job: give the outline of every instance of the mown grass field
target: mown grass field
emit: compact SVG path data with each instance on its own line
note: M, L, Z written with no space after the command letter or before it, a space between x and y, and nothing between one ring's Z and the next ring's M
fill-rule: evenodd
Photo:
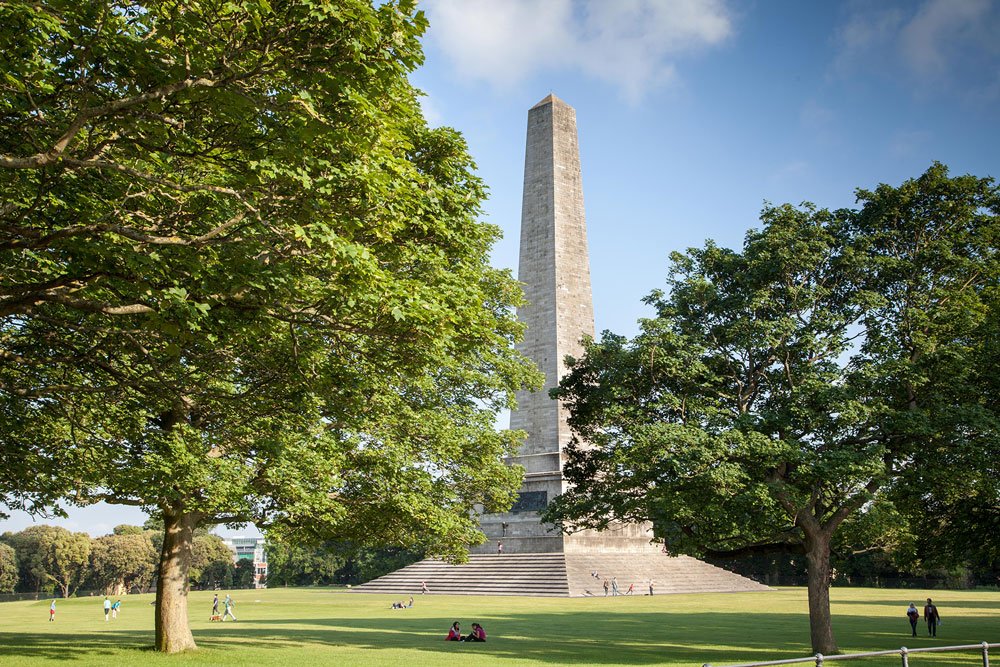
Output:
M319 665L357 665L415 667L598 665L700 665L809 656L805 589L786 588L764 593L641 596L571 599L417 595L414 608L392 611L390 596L356 594L334 589L278 589L233 592L239 622L209 623L212 592L193 592L190 599L191 624L200 650L175 657L153 653L153 609L150 595L126 597L118 619L105 624L101 598L58 600L56 622L47 622L49 601L0 603L0 666L9 667L58 663L113 666L204 665L277 665L288 667ZM903 610L911 600L921 607L925 591L832 589L836 636L843 652L1000 641L1000 592L932 591L944 621L936 639L928 638L921 620L921 635L912 639ZM483 624L490 636L487 644L446 643L442 639L454 619L467 631L474 620ZM977 653L912 655L911 667L983 664ZM898 657L837 664L877 667L902 664ZM1000 649L992 660L1000 665Z

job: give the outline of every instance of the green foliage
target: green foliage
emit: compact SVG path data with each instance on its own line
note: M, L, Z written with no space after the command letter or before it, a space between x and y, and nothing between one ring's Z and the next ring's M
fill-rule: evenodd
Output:
M182 657L183 665L212 666L232 664L275 666L329 664L380 667L504 667L647 665L685 667L810 657L809 645L800 636L806 622L805 593L800 587L761 593L681 594L590 599L473 596L417 595L413 609L391 610L389 604L406 596L368 595L318 588L270 588L236 596L238 623L209 623L213 591L191 592L192 624L202 647ZM179 661L149 652L145 639L152 615L151 595L125 597L119 619L104 628L98 598L59 600L56 623L46 623L48 601L0 603L0 662L6 667L31 667L65 665L102 667L109 664L169 667ZM887 650L893 653L853 663L867 667L900 667L899 647L921 648L978 643L995 639L1000 596L997 591L940 591L932 594L945 620L936 638L912 637L903 611L910 600L920 604L926 593L849 588L830 591L844 652ZM909 654L912 667L982 667L981 651ZM486 644L442 642L447 627L457 618L465 630L473 620L482 624L490 635Z
M483 538L473 517L476 505L509 506L521 474L503 463L520 442L519 434L494 431L495 418L537 374L511 347L522 331L512 314L521 292L509 273L489 267L489 250L500 232L476 220L485 191L461 137L453 130L426 128L407 75L423 60L418 40L427 23L412 1L313 0L177 3L51 0L0 4L0 358L0 502L34 511L60 499L81 505L101 501L140 506L171 526L254 522L270 531L309 534L311 539L351 539L362 544L393 543L457 557Z
M657 290L647 298L657 317L641 321L641 333L631 341L608 333L590 346L555 393L568 402L577 439L565 473L574 486L551 506L548 518L572 527L602 527L612 520L651 520L672 550L717 556L799 549L809 557L810 585L819 611L830 579L830 547L847 519L851 538L914 553L915 534L945 518L974 520L979 527L998 502L996 482L1000 442L995 368L981 362L995 358L1000 270L1000 191L990 178L949 177L946 168L936 163L923 175L900 186L858 191L859 210L825 211L809 205L765 207L761 229L748 231L742 253L708 245L674 256L668 294ZM814 649L828 651L834 647L827 617L813 619ZM960 508L963 497L983 510L982 519ZM951 529L940 525L926 537Z
M5 128L0 144L0 187L3 191L0 304L0 349L8 362L0 371L5 464L28 473L3 480L9 507L72 491L75 503L103 500L198 513L207 522L255 521L411 543L418 534L440 552L455 553L480 538L469 511L476 502L510 501L519 477L500 462L518 440L492 430L494 416L534 374L509 348L519 331L509 308L519 299L515 281L488 266L488 251L499 232L475 220L484 191L459 135L425 127L406 74L421 58L417 38L425 24L411 4L344 2L199 5L179 13L169 4L121 5L98 3L5 3L1 51L23 57L3 60Z
M0 543L0 593L12 593L16 590L19 579L19 568L15 550L9 545L4 543Z
M144 592L151 584L159 556L149 535L132 526L120 526L115 528L114 534L93 539L90 560L90 582L93 589L101 590L110 595L121 595L133 592Z
M238 588L254 588L255 567L252 561L243 559L237 562L234 569L233 576L233 584Z
M51 590L53 586L57 588L62 597L70 597L86 578L91 548L91 539L86 533L75 533L60 527L39 525L8 535L8 542L14 547L21 572L21 578L31 590L38 592Z
M268 571L267 585L271 587L284 586L297 586L328 585L339 582L336 574L347 564L348 556L337 542L327 541L315 546L301 543L291 544L283 542L268 542L267 547Z
M231 588L234 582L235 566L233 562L233 553L218 536L209 534L201 534L194 537L192 547L192 556L190 576L192 585L204 589Z

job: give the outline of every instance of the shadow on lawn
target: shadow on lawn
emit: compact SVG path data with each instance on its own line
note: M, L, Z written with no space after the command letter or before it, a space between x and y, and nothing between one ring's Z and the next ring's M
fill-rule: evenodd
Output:
M810 655L808 620L800 614L743 614L701 613L687 615L658 612L609 615L598 610L563 614L504 614L501 610L462 620L466 630L474 619L485 625L490 637L487 645L445 642L443 637L454 618L329 619L311 621L305 629L301 619L242 622L260 647L279 649L306 644L317 646L351 646L375 650L404 649L437 653L488 654L493 658L528 659L557 664L649 664L669 661L697 664L792 658ZM916 648L918 640L910 641L908 622L840 615L834 625L843 629L843 639L851 638L845 645L864 647L851 650L895 649L907 643ZM197 635L200 646L224 649L232 648L237 637L216 636ZM925 646L979 642L983 637L920 639ZM580 627L593 629L591 636L579 636Z
M114 634L104 633L82 633L74 632L72 645L67 644L66 637L53 633L8 633L0 632L0 665L5 657L25 657L69 661L86 659L91 661L102 656L108 656L110 663L119 659L119 651L123 649L153 652L153 631L128 631L116 630Z
M801 614L646 613L606 614L599 610L568 613L508 613L496 608L475 618L461 619L466 630L474 619L483 623L489 634L488 644L455 643L442 641L452 617L415 617L242 620L238 623L194 630L197 643L203 650L238 651L252 645L255 651L284 650L293 651L307 645L319 649L346 646L371 650L404 649L436 654L488 655L495 659L530 660L555 664L650 664L671 661L696 665L800 657L810 655L808 622ZM132 631L113 634L76 634L71 649L59 635L42 633L26 634L0 633L0 663L4 656L94 661L119 649L150 649L152 632ZM986 630L986 624L972 623L961 632L947 637L910 639L908 623L894 619L839 615L835 620L835 631L845 649L860 650L975 643L987 638L967 634ZM579 636L581 627L592 630L590 636Z

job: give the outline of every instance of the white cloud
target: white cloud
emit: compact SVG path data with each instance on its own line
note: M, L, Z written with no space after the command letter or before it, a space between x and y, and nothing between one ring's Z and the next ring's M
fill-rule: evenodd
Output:
M888 151L891 156L902 159L912 157L918 155L920 149L928 143L932 136L928 131L920 130L897 130L890 138L888 144Z
M424 3L430 22L429 37L449 58L460 76L485 81L499 88L508 88L539 72L575 70L620 87L626 98L638 100L647 88L663 85L677 76L672 58L724 41L733 31L732 19L722 0L466 0L428 0Z
M858 70L877 69L890 74L901 73L921 91L938 90L960 77L968 85L981 87L984 72L996 70L1000 43L995 36L1000 24L997 14L997 4L988 0L925 0L917 5L902 4L903 8L880 5L858 5L859 9L851 14L835 36L840 49L833 68L842 74L849 75Z
M437 105L425 91L418 100L422 114L426 122L429 127L439 127L444 121L443 115Z
M989 0L931 0L923 5L911 21L903 27L900 36L900 49L909 67L917 74L933 76L939 76L946 73L955 57L958 45L966 44L970 39L977 40L976 34L991 8Z
M867 61L872 59L872 53L894 41L904 21L904 17L901 11L894 9L874 9L852 15L837 34L840 49L834 64L835 68L841 71L848 71L856 67L865 65Z
M805 160L794 159L779 165L771 171L768 177L769 182L773 184L786 184L791 181L792 182L799 181L812 172L812 166Z

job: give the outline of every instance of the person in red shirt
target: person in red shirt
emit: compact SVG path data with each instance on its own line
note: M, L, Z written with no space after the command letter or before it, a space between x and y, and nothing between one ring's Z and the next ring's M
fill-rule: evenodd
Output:
M462 640L459 623L458 621L455 621L451 627L446 638L446 641L460 641Z

